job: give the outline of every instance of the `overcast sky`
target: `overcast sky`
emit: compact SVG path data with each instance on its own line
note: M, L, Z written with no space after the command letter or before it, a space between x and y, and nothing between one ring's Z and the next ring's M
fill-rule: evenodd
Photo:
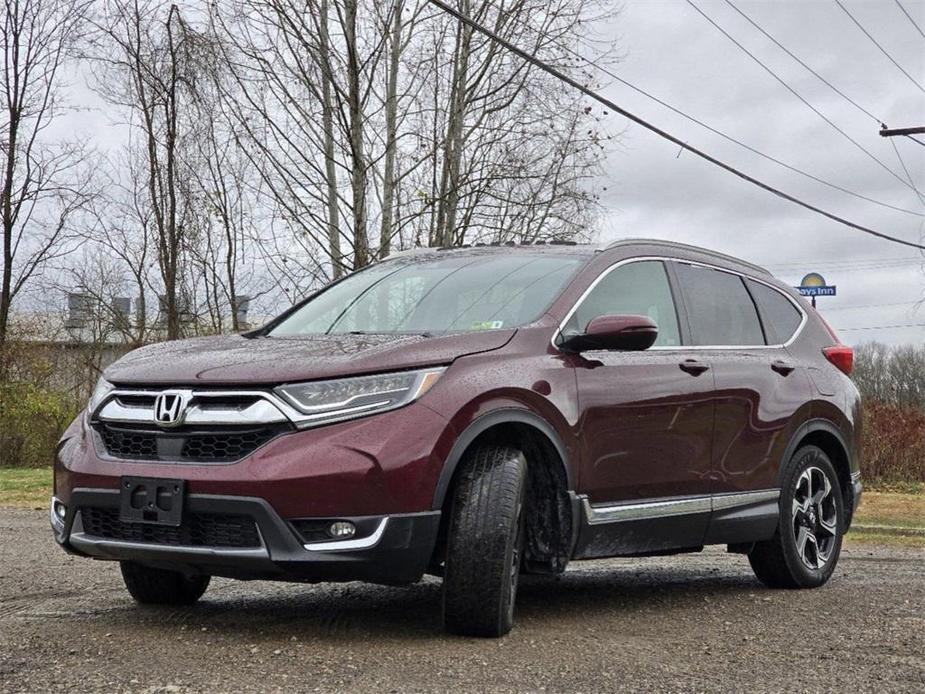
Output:
M622 237L654 237L696 244L748 259L794 285L809 271L819 272L838 289L838 297L819 299L819 309L851 345L874 339L891 343L925 343L925 326L890 329L844 330L925 322L925 307L916 306L925 296L925 262L916 250L874 239L766 193L702 160L621 117L612 114L606 117L614 132L626 127L621 144L610 153L605 168L603 202L607 209L601 232L602 241ZM692 8L686 0L626 0L620 13L595 28L601 36L616 37L623 60L613 69L620 77L670 104L757 149L826 180L891 205L925 214L925 202L821 119ZM846 95L891 127L925 125L925 94L882 54L833 0L733 1L742 11ZM714 135L623 85L609 84L602 92L615 102L686 141L787 192L853 221L914 242L925 236L925 217L901 213L847 195L788 171ZM699 7L820 111L901 177L905 176L890 139L879 137L878 124L829 88L763 36L723 0L694 0ZM850 12L919 84L925 85L925 40L893 0L842 0ZM58 128L92 133L105 150L123 141L124 129L112 126L112 116L78 76L72 83L76 101L91 107L64 120ZM892 138L917 186L925 195L925 148L906 138ZM919 26L925 31L925 0L900 0Z
M620 148L608 158L604 202L608 210L601 238L655 237L697 244L754 261L793 285L813 270L838 287L838 297L819 299L819 308L833 326L841 329L925 322L925 308L914 305L925 296L925 272L918 251L865 236L762 191L692 155L636 125L630 123ZM683 0L627 0L621 13L599 30L616 34L625 59L613 70L625 80L755 148L835 184L889 204L925 213L925 203L813 112ZM891 127L925 125L925 95L875 46L833 0L758 2L732 1L766 31L854 101ZM925 232L924 218L890 210L820 185L731 144L624 86L614 84L603 90L608 98L686 141L783 190L858 223L914 242ZM723 0L694 0L700 8L819 110L900 176L905 176L890 140L878 136L879 125L829 88L763 36ZM925 85L925 40L893 0L866 1L844 0L846 8L919 84ZM925 327L841 331L842 340L853 344L873 339L892 343L925 341ZM917 187L925 194L925 148L905 138L893 138ZM918 24L925 31L925 1L900 0ZM610 115L618 129L627 121Z

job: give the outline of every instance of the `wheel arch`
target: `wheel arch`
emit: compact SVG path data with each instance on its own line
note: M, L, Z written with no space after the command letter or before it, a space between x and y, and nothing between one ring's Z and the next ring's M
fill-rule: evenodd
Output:
M530 436L535 442L544 442L549 452L553 453L564 474L567 491L575 490L575 480L570 466L566 447L561 438L552 426L543 418L529 410L517 408L502 408L487 413L473 420L456 439L447 457L437 483L433 500L433 509L438 510L442 508L446 500L447 493L451 487L459 464L471 446L481 439L487 439L508 432L515 433L514 440L518 441Z
M527 564L530 570L541 573L559 573L564 570L575 544L579 523L577 498L574 493L575 483L565 444L552 426L544 419L531 411L518 408L502 408L483 415L471 423L456 440L444 464L433 499L433 508L443 510L443 517L448 519L453 489L462 463L473 449L485 445L509 445L519 448L528 460L528 494L529 502ZM438 548L446 541L443 527Z
M786 462L801 448L808 445L816 446L825 452L834 467L839 479L848 525L850 526L854 508L854 488L852 484L852 464L849 445L845 436L832 421L821 419L814 419L805 423L796 431L786 449L778 473L778 486L783 487L782 476L786 468Z

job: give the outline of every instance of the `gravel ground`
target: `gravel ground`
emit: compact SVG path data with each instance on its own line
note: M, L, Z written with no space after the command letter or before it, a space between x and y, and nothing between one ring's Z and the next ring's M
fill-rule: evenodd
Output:
M352 584L293 585L216 579L198 607L160 610L136 607L123 590L117 565L69 557L55 547L43 512L0 510L0 691L213 692L288 691L670 691L925 692L925 551L858 544L846 550L829 585L813 591L770 591L757 584L744 558L711 548L701 554L642 560L614 560L578 563L559 579L531 579L522 586L514 632L500 641L445 636L440 627L439 582L430 580L406 589Z

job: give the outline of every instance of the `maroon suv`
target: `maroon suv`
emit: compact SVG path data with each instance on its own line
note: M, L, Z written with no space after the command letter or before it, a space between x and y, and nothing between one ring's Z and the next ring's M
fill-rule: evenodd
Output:
M670 554L719 543L747 556L759 580L772 587L818 587L831 576L861 491L858 455L860 399L849 377L853 355L806 302L760 267L703 249L642 239L602 247L557 245L408 251L333 283L259 330L240 336L195 339L154 345L134 351L107 369L84 412L67 429L57 450L51 520L57 542L73 554L120 561L126 587L140 603L185 604L198 600L213 575L250 579L411 583L428 573L443 577L444 625L453 632L497 636L510 630L520 573L561 573L572 559Z

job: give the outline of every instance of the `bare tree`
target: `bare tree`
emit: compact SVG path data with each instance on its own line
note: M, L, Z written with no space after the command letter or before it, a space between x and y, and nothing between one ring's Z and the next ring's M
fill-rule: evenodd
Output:
M286 228L272 233L272 249L291 248L287 283L294 265L306 276L338 277L344 267L355 269L408 245L453 245L475 240L540 240L590 235L596 201L590 183L602 158L608 135L601 132L603 114L592 112L574 92L446 16L435 12L425 0L308 0L238 0L232 7L213 5L212 18L223 45L231 47L226 56L237 87L224 102ZM593 78L568 53L585 40L587 22L606 6L606 0L504 0L463 0L461 9L589 83ZM586 47L595 58L609 57L610 43ZM378 247L370 246L370 230L378 226Z
M180 338L184 313L188 311L189 297L184 297L184 261L192 215L190 201L181 186L182 155L199 134L202 123L195 121L190 107L197 84L215 68L217 51L206 36L195 30L184 20L177 7L161 0L112 0L105 5L97 48L93 57L99 67L96 89L108 102L125 110L132 129L140 134L138 155L132 159L143 168L137 173L145 180L153 239L163 290L167 340Z
M63 72L68 61L74 57L74 49L83 37L90 4L89 0L20 0L5 3L3 12L5 61L0 72L3 116L0 125L3 171L0 192L0 226L2 230L2 277L0 281L0 352L5 345L12 303L28 281L41 272L48 262L68 250L73 217L92 199L91 179L84 163L86 153L80 144L48 141L47 130L64 109L61 97Z

